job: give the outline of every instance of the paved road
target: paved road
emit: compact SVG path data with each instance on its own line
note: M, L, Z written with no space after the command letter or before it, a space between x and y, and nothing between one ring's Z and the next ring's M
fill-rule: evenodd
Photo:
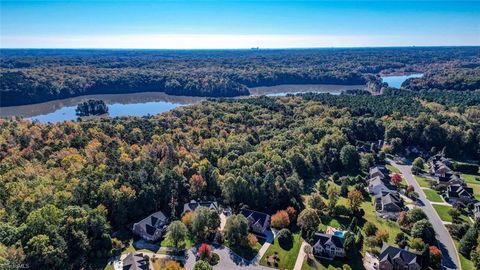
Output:
M427 199L424 193L412 174L411 170L411 166L407 165L399 165L392 161L389 162L393 165L398 168L408 183L408 184L413 186L415 190L419 195L419 198L423 204L419 206L425 213L430 221L437 235L441 252L443 257L442 261L442 265L443 269L461 269L459 261L458 253L455 246L453 241L449 233L444 224L429 201Z

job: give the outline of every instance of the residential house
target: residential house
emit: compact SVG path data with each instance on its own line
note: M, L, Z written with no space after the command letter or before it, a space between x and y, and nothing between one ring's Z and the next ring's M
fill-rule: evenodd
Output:
M344 238L333 234L315 233L313 243L313 251L314 255L320 257L330 259L337 257L345 257Z
M183 209L182 215L186 213L187 212L193 212L199 207L204 207L212 210L219 211L218 205L216 201L200 201L198 202L194 200L192 200L188 203L185 203Z
M382 193L383 192L392 192L396 190L396 187L389 183L386 179L383 179L378 175L370 179L367 187L367 191L371 194L378 195Z
M154 213L133 225L133 232L141 237L146 240L151 241L156 241L161 238L164 231L165 231L168 224L168 219L161 211L157 211L159 212Z
M386 178L387 175L388 177L388 172L385 167L381 166L377 166L370 168L369 173L370 178L374 178L378 176L379 177L382 179Z
M144 259L144 254L140 253L138 253L130 252L122 261L122 265L120 269L125 270L146 270L150 269L149 266L149 261Z
M462 180L458 174L454 173L448 173L443 176L439 176L435 177L435 184L438 186L442 186L447 187L453 185L464 185L464 181Z
M395 270L399 269L406 270L420 270L422 267L422 259L421 255L400 248L394 247L384 243L382 247L381 252L379 258L379 270Z
M270 224L270 215L260 212L252 210L246 209L242 209L241 208L240 213L241 214L247 218L249 225L249 229L254 232L258 234L262 234L264 235L266 230L269 228Z
M473 189L469 187L460 185L452 185L447 187L447 189L445 193L445 200L452 204L459 202L463 203L463 204L467 205L472 202L474 198L473 195Z
M400 196L398 192L393 192L383 191L375 197L375 209L382 217L387 218L392 220L396 220L399 216L400 212L405 210L405 207L403 201Z

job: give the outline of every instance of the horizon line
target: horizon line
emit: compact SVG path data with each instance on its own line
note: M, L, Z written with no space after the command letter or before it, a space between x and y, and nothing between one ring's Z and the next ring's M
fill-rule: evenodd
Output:
M444 48L467 47L480 47L480 44L476 45L403 45L381 46L383 45L375 46L329 46L307 47L256 47L246 48L248 47L217 48L213 47L209 48L166 48L128 47L122 47L118 48L114 47L104 47L106 48L98 47L6 47L4 48L0 47L0 50L204 50L202 51L211 50L304 50L327 49L351 49L374 48Z

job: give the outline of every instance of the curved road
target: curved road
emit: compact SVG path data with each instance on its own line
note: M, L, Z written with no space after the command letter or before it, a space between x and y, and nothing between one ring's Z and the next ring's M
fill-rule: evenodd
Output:
M439 242L439 246L443 256L442 261L442 269L461 269L459 261L458 252L450 235L448 231L444 225L442 221L431 204L427 199L419 184L418 184L411 171L411 166L407 165L400 165L390 160L389 161L392 165L399 169L402 174L408 183L408 184L413 186L415 191L419 194L419 198L421 202L420 208L424 211L432 225L437 235L437 239Z

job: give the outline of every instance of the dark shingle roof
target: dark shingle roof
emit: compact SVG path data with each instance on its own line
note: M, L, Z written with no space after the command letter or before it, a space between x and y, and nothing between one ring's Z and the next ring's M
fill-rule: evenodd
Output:
M329 240L338 248L343 248L344 239L338 236L330 234L319 233L315 233L313 241L314 245L318 242L320 242L320 245L324 246L327 241Z
M415 253L402 249L388 245L384 243L382 247L381 253L379 259L381 261L388 261L393 264L393 259L395 258L399 258L407 264L410 264L417 263L421 266L421 256Z
M268 214L252 210L246 209L242 209L241 208L240 213L248 219L249 218L253 219L254 223L259 223L263 226L265 223L265 222L269 217L269 215Z
M147 270L149 269L149 265L147 261L145 261L145 260L142 253L136 253L130 252L122 261L123 265L122 269L125 270Z

